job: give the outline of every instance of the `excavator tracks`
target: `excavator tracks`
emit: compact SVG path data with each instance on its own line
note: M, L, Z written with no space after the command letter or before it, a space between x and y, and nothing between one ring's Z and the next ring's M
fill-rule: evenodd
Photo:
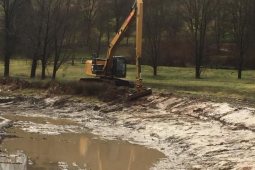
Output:
M95 83L99 83L99 84L103 83L111 85L118 87L125 87L129 88L128 93L124 94L123 95L127 101L133 101L143 97L148 96L152 94L152 89L148 88L142 88L141 90L137 91L135 88L135 84L134 82L121 79L113 78L107 78L104 77L100 78L84 78L80 79L80 82L85 83L91 83L91 84Z

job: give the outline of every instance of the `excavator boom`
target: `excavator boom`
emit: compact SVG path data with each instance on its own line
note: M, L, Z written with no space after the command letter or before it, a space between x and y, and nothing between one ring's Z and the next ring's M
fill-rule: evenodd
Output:
M129 25L132 21L134 18L136 11L136 6L134 5L131 10L130 14L129 15L124 22L119 30L116 34L114 38L112 40L108 48L107 55L107 59L109 59L113 56L114 52L114 51L116 48L119 42L122 40L123 36Z

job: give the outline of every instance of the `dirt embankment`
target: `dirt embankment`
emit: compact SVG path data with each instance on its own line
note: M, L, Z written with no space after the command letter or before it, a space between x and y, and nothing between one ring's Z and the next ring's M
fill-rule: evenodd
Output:
M44 97L40 96L34 97L13 97L0 100L0 115L8 114L32 117L41 117L62 118L67 119L79 124L80 128L75 128L69 131L86 130L107 139L119 139L126 140L132 143L144 145L148 147L157 149L165 154L167 158L158 162L154 169L250 169L255 168L255 109L242 106L232 106L226 103L207 102L197 99L193 99L184 97L180 98L170 94L154 94L152 96L128 103L124 102L99 102L95 103L91 101L85 102L80 99L75 99L70 96ZM45 132L45 127L40 124L36 125L30 123L22 124L22 130L33 129L33 132ZM21 122L15 123L19 127ZM58 128L54 127L53 130Z
M16 91L29 90L33 90L37 91L40 90L44 93L43 95L51 96L62 95L72 95L89 97L93 97L97 98L102 101L107 102L115 100L116 101L122 101L126 99L129 93L129 89L124 87L117 87L114 85L110 83L105 82L98 82L70 81L63 82L53 81L31 81L31 82L24 80L16 78L4 78L0 79L0 92L5 93L21 93Z

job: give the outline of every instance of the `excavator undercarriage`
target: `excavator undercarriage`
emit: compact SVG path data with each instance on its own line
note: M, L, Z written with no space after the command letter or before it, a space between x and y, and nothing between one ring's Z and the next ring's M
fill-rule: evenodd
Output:
M121 87L125 87L129 89L127 94L122 94L126 99L126 100L130 101L138 99L142 97L147 96L152 94L152 89L144 87L137 89L136 84L132 81L130 81L122 79L106 77L101 77L97 78L84 78L80 79L81 82L90 84L88 83L95 84L93 83L107 84L111 86Z

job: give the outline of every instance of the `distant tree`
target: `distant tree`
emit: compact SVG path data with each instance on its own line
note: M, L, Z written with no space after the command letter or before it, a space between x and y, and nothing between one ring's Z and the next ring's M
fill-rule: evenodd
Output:
M36 72L38 64L38 62L41 58L42 54L44 30L45 12L45 5L46 1L36 0L34 1L29 1L31 2L27 4L27 12L25 16L24 17L24 23L23 21L24 26L23 30L22 39L23 46L25 53L32 61L30 75L31 79L36 77Z
M83 20L84 26L83 31L83 35L87 37L85 39L86 45L90 51L91 52L92 52L92 48L94 39L92 37L91 39L93 29L94 27L95 18L97 13L98 3L101 1L99 0L80 0L82 10L81 8L81 10L83 14Z
M250 26L250 19L252 8L252 0L231 0L229 4L229 6L231 13L232 17L233 33L235 42L238 48L239 55L238 56L238 79L242 79L242 74L245 57L247 54L248 49L250 44L250 37L251 33Z
M54 40L53 31L55 25L54 20L54 16L56 11L55 7L58 0L34 0L33 3L33 9L32 18L31 16L33 22L31 22L33 27L35 30L31 32L30 37L32 37L30 43L33 50L32 55L33 55L32 60L31 75L32 79L35 75L35 73L37 66L37 61L41 60L41 78L43 81L46 77L46 69L49 63L49 59L50 59L53 53L54 47Z
M210 18L212 14L212 12L214 1L212 0L184 0L183 3L183 10L184 18L187 23L189 32L191 33L193 41L194 46L195 66L195 76L197 79L201 77L201 68L203 61L203 60L205 53L205 48L206 36L208 24L210 22Z
M164 30L166 11L167 11L166 4L166 0L161 0L160 4L159 2L158 4L158 0L147 0L145 4L144 17L144 35L145 45L144 47L145 51L145 55L149 57L150 59L150 64L153 68L153 75L157 77L158 71L157 73L159 59L161 55L161 48L162 38Z
M30 20L26 20L26 24L27 26L25 30L24 31L26 35L25 38L26 38L27 46L26 44L27 50L27 54L31 56L30 57L32 61L31 70L31 78L35 78L38 61L41 61L41 79L45 79L46 77L46 69L53 51L53 35L52 37L54 21L53 23L54 4L55 0L31 0L31 6L30 11L31 11L27 17Z
M56 76L57 72L63 63L65 63L71 57L69 56L73 56L72 51L72 45L75 41L74 36L75 38L75 33L77 30L77 19L72 17L76 16L76 5L70 0L56 0L54 4L54 8L53 21L54 22L53 29L53 47L53 65L52 80L56 79Z
M224 34L228 29L228 24L229 14L227 8L227 1L225 0L215 0L216 5L213 14L213 27L212 25L214 39L217 47L217 53L221 52L220 51L220 47L221 41L224 35Z
M182 42L187 42L183 39L185 39L183 32L182 32L185 25L184 26L184 21L182 15L182 11L180 10L180 6L183 5L182 1L176 0L170 0L166 2L167 10L165 16L165 23L163 28L164 30L164 34L162 42L161 56L159 61L161 65L169 66L172 65L177 66L178 63L182 63L183 67L187 61L185 57L187 56L183 53L178 55L178 50L183 51L178 48L184 48ZM185 52L188 52L190 50L185 49Z
M112 0L112 8L107 10L113 10L113 18L115 22L114 30L116 34L118 32L120 27L121 27L122 22L124 22L124 20L127 16L129 11L130 10L132 5L131 3L133 3L132 1L122 0Z
M48 65L52 63L53 65L52 79L56 79L56 74L61 65L69 59L69 56L75 56L69 53L75 48L73 42L77 42L77 38L79 34L78 26L80 26L80 4L73 0L32 0L27 5L27 12L25 16L23 32L22 41L24 45L21 46L26 49L25 52L32 61L30 77L35 79L37 67L40 60L42 68L41 73L41 79L46 79L46 69Z
M43 4L45 9L44 18L44 25L42 50L41 61L42 68L41 73L41 78L43 81L46 77L46 70L48 62L48 60L50 57L52 53L53 48L52 44L53 44L52 29L54 24L52 21L52 14L54 11L54 1L50 0L41 0Z
M0 4L1 10L3 14L4 20L3 28L4 30L4 46L3 50L4 56L4 77L9 77L10 73L10 60L14 52L16 44L16 29L15 24L16 20L17 12L23 1L21 0L0 0Z
M254 56L255 52L255 20L252 18L255 18L255 1L253 1L251 5L252 9L251 14L250 20L251 19L251 44L249 48L250 52L251 55L249 55L250 59L250 60L246 62L249 62L250 67L254 69L255 67L255 54Z
M165 24L164 28L167 34L169 40L170 39L175 39L177 38L177 34L182 31L182 29L184 26L184 22L182 16L181 17L182 12L180 9L180 5L182 5L182 0L181 2L178 0L171 0L168 2L166 2L167 7L165 19Z
M107 42L110 41L110 35L107 34L109 33L113 30L110 30L110 23L112 19L111 13L105 13L105 11L110 9L111 4L107 1L100 1L100 2L98 5L97 16L96 14L95 21L95 25L96 31L95 35L96 43L93 53L94 52L99 56L102 49L103 43L103 37L107 37L109 38L106 43L105 46L109 47L108 46L110 42ZM108 32L109 30L110 32Z

